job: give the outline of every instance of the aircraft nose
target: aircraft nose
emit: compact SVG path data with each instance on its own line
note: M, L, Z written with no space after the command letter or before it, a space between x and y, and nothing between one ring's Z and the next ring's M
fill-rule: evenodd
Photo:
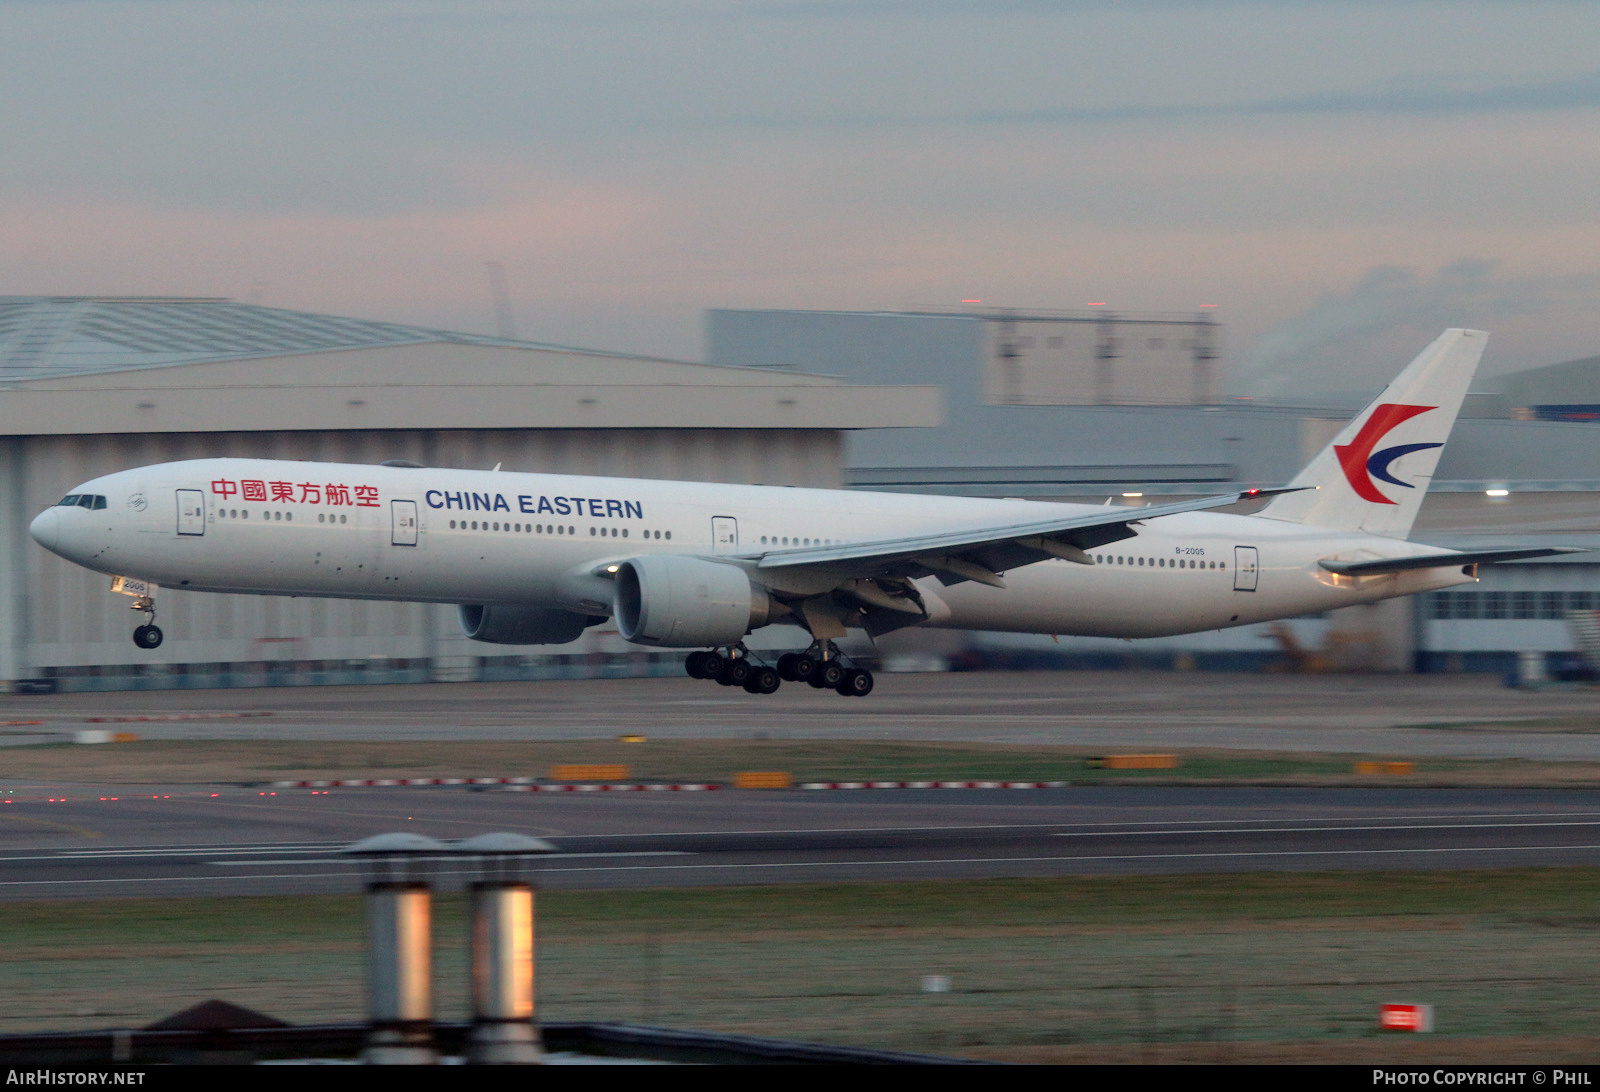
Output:
M35 541L45 548L54 551L59 541L59 514L53 506L40 513L30 524L30 534Z

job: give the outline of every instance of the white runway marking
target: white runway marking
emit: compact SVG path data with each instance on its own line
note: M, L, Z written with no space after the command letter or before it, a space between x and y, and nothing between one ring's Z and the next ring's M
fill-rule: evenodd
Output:
M863 868L998 864L1081 863L1126 861L1256 859L1279 857L1342 857L1504 853L1524 854L1550 852L1600 851L1600 844L1509 847L1499 846L1375 849L1224 851L1173 853L1032 856L1027 857L929 858L912 859L702 863L538 868L541 873L567 873L647 871L746 871L780 869ZM48 880L0 881L0 887L79 886L115 884L158 884L211 883L231 881L306 880L304 873L284 874L213 874L204 878L185 876ZM477 876L477 868L433 869L433 875ZM339 874L321 873L318 879L336 875L362 877L366 870L357 868Z

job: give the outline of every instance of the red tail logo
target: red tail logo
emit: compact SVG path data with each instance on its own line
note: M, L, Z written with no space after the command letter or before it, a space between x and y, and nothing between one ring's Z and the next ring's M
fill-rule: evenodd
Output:
M1379 404L1349 445L1335 445L1334 450L1346 477L1355 493L1368 502L1391 505L1396 503L1378 490L1374 478L1406 488L1414 488L1412 484L1393 477L1388 466L1403 455L1416 451L1442 447L1443 443L1427 443L1399 445L1374 452L1377 443L1394 428L1408 420L1439 407L1392 404Z

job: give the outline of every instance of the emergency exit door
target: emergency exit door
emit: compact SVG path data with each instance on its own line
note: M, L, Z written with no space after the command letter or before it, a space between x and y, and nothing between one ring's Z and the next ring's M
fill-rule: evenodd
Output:
M177 531L179 535L202 536L205 530L205 507L204 496L202 490L180 489L176 491L177 515Z
M1259 561L1257 547L1235 546L1235 590L1250 592L1257 590Z
M392 524L392 546L416 546L418 541L418 511L416 501L394 500L391 502Z
M712 518L713 530L714 553L731 553L737 550L738 542L737 522L735 517L718 516Z

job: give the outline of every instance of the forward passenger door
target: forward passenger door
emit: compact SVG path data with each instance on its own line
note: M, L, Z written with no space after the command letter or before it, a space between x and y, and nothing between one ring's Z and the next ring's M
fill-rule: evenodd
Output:
M201 490L187 489L177 489L176 493L177 515L177 535L202 536L205 531L205 508L204 495Z

